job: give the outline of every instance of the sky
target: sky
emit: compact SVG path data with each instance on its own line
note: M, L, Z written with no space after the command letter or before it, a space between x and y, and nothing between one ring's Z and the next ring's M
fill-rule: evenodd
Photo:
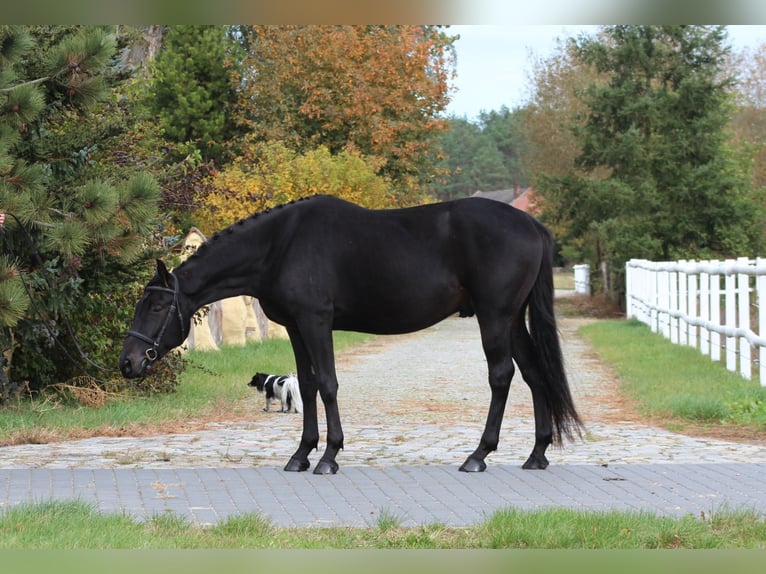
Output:
M461 36L455 43L457 58L457 76L454 82L456 89L447 110L448 115L474 120L483 111L498 110L504 105L511 109L522 105L529 99L531 86L529 79L535 59L552 55L556 50L558 38L576 37L583 33L591 35L598 31L598 26L550 25L504 26L478 26L456 25L449 28L449 34ZM753 48L766 42L766 25L752 26L729 26L729 39L735 52L747 47Z

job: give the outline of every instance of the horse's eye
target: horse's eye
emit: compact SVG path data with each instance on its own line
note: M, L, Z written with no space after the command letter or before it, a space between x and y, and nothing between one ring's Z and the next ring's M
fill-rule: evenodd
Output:
M152 312L160 312L164 309L164 305L163 305L160 303L155 303L150 308Z

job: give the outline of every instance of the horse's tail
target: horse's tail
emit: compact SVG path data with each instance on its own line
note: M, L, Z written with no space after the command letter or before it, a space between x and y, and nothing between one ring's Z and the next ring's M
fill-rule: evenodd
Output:
M563 435L573 441L575 434L581 438L583 425L574 405L564 367L564 363L554 311L553 256L553 238L547 229L540 225L543 242L543 255L540 270L529 297L529 330L534 346L537 359L539 373L543 383L545 397L553 420L553 439L555 444L561 444Z

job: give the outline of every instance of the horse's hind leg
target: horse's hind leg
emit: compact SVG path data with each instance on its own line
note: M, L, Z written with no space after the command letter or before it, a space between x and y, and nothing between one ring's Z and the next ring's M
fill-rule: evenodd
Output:
M512 337L514 356L524 379L530 388L533 402L535 422L535 445L526 462L521 466L525 469L545 469L549 463L545 455L545 451L552 442L553 432L551 412L548 405L531 338L523 321L519 321L513 326Z
M485 428L477 448L466 460L459 470L466 472L478 472L486 470L486 464L484 460L489 453L497 449L503 416L510 388L511 380L515 370L512 358L510 327L511 321L493 318L483 322L480 316L479 321L483 348L488 362L489 382L491 390L491 400Z

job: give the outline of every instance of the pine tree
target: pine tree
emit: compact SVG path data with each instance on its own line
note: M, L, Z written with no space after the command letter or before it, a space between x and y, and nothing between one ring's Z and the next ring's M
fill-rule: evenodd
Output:
M165 37L164 48L156 58L156 76L154 80L154 98L152 105L159 118L166 137L169 141L184 144L191 142L201 152L203 159L221 159L224 144L235 134L233 122L230 116L230 102L234 101L234 90L232 74L238 64L232 53L237 44L228 40L226 26L179 25L171 27Z
M156 217L159 190L153 179L140 173L124 181L103 181L89 177L88 164L96 136L83 129L82 115L96 112L98 103L108 95L107 72L117 47L111 30L98 27L58 27L52 31L16 26L1 26L0 37L0 209L8 214L2 234L2 255L0 259L0 343L3 353L3 378L0 382L0 400L8 397L22 380L34 389L71 377L73 366L63 360L76 346L61 326L64 318L76 325L92 323L100 318L91 301L125 287L102 280L112 274L114 268L135 260L145 248L145 237L150 234ZM41 49L34 36L55 37L58 41ZM50 352L59 336L64 340L57 352ZM103 349L103 341L87 341Z
M730 113L728 89L734 78L725 75L723 67L728 50L723 27L687 26L630 26L606 26L602 39L580 39L575 50L579 59L595 68L607 80L592 83L584 96L588 115L576 134L582 151L576 162L582 173L551 178L543 190L547 213L559 228L568 230L562 238L569 246L580 244L595 265L606 261L618 275L628 258L637 257L664 259L725 257L754 252L762 239L762 209L737 166L727 142L726 128Z

